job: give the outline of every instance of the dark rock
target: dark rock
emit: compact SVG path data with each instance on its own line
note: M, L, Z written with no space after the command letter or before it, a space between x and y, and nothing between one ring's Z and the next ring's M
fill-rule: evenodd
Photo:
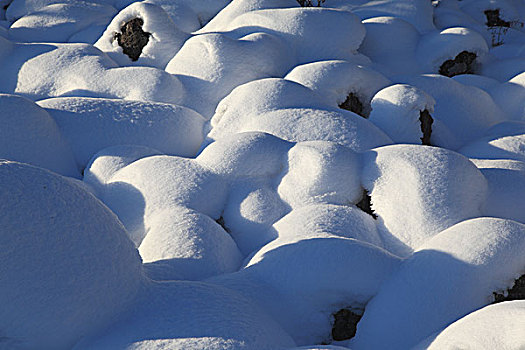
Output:
M230 230L225 226L225 222L223 217L222 216L218 218L220 219L215 220L217 224L218 224L228 233L230 233Z
M341 309L334 314L334 322L332 330L332 338L336 341L341 341L353 338L356 333L358 323L362 317L362 315L355 313L348 309Z
M297 0L301 7L313 7L314 5L312 1L313 0ZM321 7L321 4L325 2L325 0L317 0L317 7Z
M134 18L124 24L121 28L121 33L116 33L114 39L118 40L118 45L122 47L124 53L133 61L137 61L141 54L143 49L147 44L149 40L149 37L151 34L142 30L143 20L139 18Z
M511 23L503 20L500 18L500 9L497 9L493 10L488 10L484 11L484 13L487 19L486 23L487 27L505 27L509 28L511 27Z
M339 105L340 108L353 112L365 118L366 118L365 114L364 113L364 107L362 103L359 99L354 93L350 93L347 97L345 101Z
M364 189L363 192L363 196L361 200L356 205L357 207L366 213L370 215L375 219L377 219L377 215L374 212L371 207L371 197L366 189Z
M423 136L421 139L422 145L424 145L431 146L430 139L432 131L433 118L431 116L429 112L425 109L426 110L420 111L420 125Z
M522 275L521 277L515 280L513 287L507 290L508 293L506 297L504 294L494 292L494 302L492 303L497 303L506 301L517 300L525 300L525 275Z
M462 74L473 74L473 64L478 55L474 53L466 51L462 51L452 60L448 60L443 63L440 68L439 73L444 76L451 77Z

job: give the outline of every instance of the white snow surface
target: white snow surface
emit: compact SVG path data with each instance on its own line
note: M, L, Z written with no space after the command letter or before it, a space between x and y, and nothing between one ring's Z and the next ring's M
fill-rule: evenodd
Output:
M62 135L58 126L53 118L43 109L30 100L16 95L0 94L0 122L2 126L0 130L0 159L5 159L32 164L67 176L76 177L80 175L70 147Z
M124 228L113 213L92 195L66 178L43 169L16 162L0 161L1 230L0 241L3 248L0 254L1 272L0 296L4 303L0 311L0 328L2 332L1 347L15 349L31 349L42 348L69 349L83 336L94 332L108 325L133 302L143 280L141 260L128 237Z
M429 349L427 350L442 349L455 349L459 347L477 349L519 349L525 347L525 335L523 332L523 326L525 323L525 303L523 300L500 303L488 306L476 311L453 323L435 337L433 336L423 342L413 350Z
M160 151L166 154L190 157L196 155L203 138L203 132L204 118L191 109L171 104L96 98L66 97L39 101L38 104L48 112L56 122L58 127L73 149L79 167L84 168L92 157L99 151L107 147L128 144L146 146Z
M492 218L479 218L462 222L445 230L426 242L415 254L403 262L400 268L381 286L381 290L370 302L363 317L358 326L356 337L351 341L352 349L406 349L416 345L421 341L453 322L474 311L491 303L494 297L493 292L500 293L513 285L515 279L524 273L525 259L519 252L525 248L525 225L509 220Z
M157 67L164 69L169 61L179 50L190 35L179 29L162 7L148 2L135 2L118 13L112 20L102 35L94 45L96 47L105 52L114 60L122 66L136 65ZM148 40L146 45L142 50L141 56L136 61L132 61L131 58L124 54L115 37L116 33L121 33L121 29L125 23L136 18L143 20L142 30L149 34Z
M523 299L493 304L495 297L515 298L509 289L525 274L525 26L525 4L520 0L196 0L0 0L0 300L0 349L290 349L520 349L525 346ZM139 46L133 62L118 40L127 22L136 19L148 38L139 45L136 27L128 27L130 44ZM442 65L465 51L476 54L473 64L455 62L446 78ZM363 317L344 324L345 339L336 339L343 308ZM427 110L432 120L420 117Z
M380 223L397 239L411 249L416 249L430 238L448 227L467 219L482 216L481 210L487 195L488 187L486 178L467 158L455 152L435 147L411 145L393 145L374 149L363 154L362 186L369 191L371 196L372 208L379 218Z

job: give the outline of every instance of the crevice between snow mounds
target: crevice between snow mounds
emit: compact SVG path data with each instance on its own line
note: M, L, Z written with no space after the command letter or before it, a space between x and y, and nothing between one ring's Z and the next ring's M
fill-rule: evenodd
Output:
M471 52L467 51L461 51L455 58L446 61L440 66L439 71L440 74L449 77L451 77L462 74L474 74L473 66L477 57L476 53Z
M363 189L363 194L361 199L356 205L357 207L366 213L370 215L375 219L377 219L377 216L373 210L371 206L372 203L370 194L369 193L366 189Z
M421 139L422 146L423 145L431 146L430 140L432 131L432 125L434 120L427 109L420 111L420 119L419 117L421 131L423 135Z
M364 106L363 104L355 93L351 92L352 93L349 93L346 99L343 103L339 104L339 108L347 110L359 115L366 119L368 118L368 114L367 116L364 111Z
M147 44L152 33L150 33L143 31L142 27L144 23L143 19L139 18L134 18L124 24L121 28L121 33L115 33L114 40L117 40L119 46L122 47L124 53L133 61L137 61L141 54L143 49Z
M514 284L509 290L508 288L506 293L502 292L501 293L497 292L493 292L494 300L493 304L507 301L518 300L525 300L525 274L515 280Z
M332 339L336 341L342 341L350 339L354 337L356 333L357 329L357 324L361 319L363 314L363 310L352 310L348 308L343 308L333 314L334 320L332 330Z

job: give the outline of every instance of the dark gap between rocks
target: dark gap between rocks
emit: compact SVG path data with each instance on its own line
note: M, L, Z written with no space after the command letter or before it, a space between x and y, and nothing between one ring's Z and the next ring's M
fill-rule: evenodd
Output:
M362 317L362 313L358 314L348 309L342 309L333 314L334 319L334 323L332 329L332 338L336 341L341 341L350 339L354 337L356 333L358 323Z
M375 219L377 219L377 215L374 212L371 207L371 197L366 189L364 189L362 199L356 205L357 207L366 213L370 215Z
M223 217L222 216L218 218L220 219L215 220L217 224L219 224L227 233L231 233L231 231L225 226L225 222Z
M426 110L420 111L420 119L419 117L421 131L423 135L421 138L422 145L424 145L431 146L430 139L432 131L433 118L431 116L429 112L425 109Z
M484 13L487 19L486 23L487 27L505 27L509 28L511 27L511 23L500 18L500 9L496 9L492 10L485 10Z
M506 301L517 300L525 300L525 275L522 275L521 277L515 280L513 287L507 290L508 294L507 296L501 293L493 292L494 300L493 304L502 302Z
M137 61L141 54L143 49L147 44L149 40L150 33L142 31L142 26L145 22L140 18L134 18L124 24L121 28L121 33L116 33L114 37L117 41L118 45L122 47L124 53L133 61Z
M474 53L466 51L462 51L452 60L448 60L443 63L439 69L439 73L444 76L451 77L462 74L474 74L473 69L473 64L478 55Z
M362 103L359 99L354 93L350 93L347 97L345 101L338 106L342 109L344 109L353 112L361 116L366 119L366 117L364 113L364 107Z

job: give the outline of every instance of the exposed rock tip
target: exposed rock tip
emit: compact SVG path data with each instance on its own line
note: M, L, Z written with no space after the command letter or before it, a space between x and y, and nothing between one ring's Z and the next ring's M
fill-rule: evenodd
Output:
M114 37L117 41L118 45L122 47L124 53L133 61L137 61L141 54L143 49L147 44L149 40L150 33L143 31L142 26L145 22L140 18L134 18L124 24L121 28L121 33L116 33Z

